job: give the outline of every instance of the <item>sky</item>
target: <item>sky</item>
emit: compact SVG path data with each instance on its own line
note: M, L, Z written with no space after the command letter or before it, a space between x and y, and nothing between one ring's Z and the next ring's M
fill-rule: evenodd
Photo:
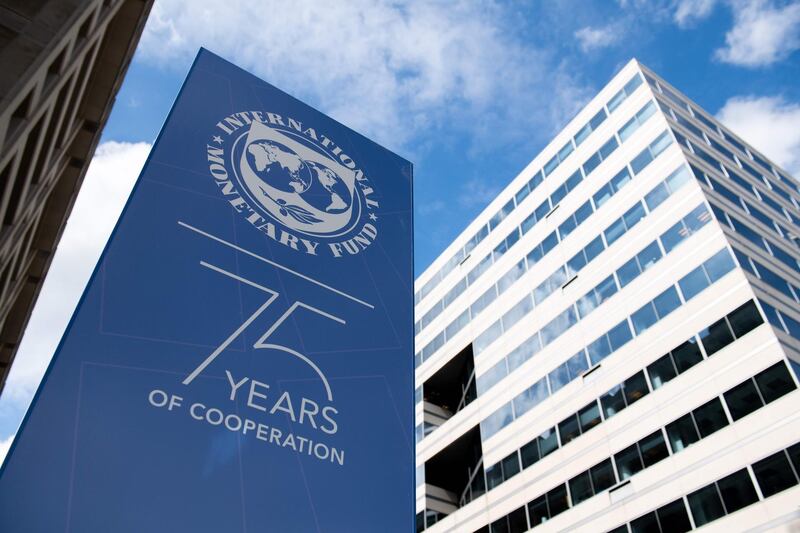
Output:
M0 401L0 461L5 454L130 191L199 47L204 46L412 161L415 166L415 269L418 276L623 65L634 57L667 80L794 176L800 175L800 0L601 0L515 1L354 0L349 2L214 0L156 0L46 279Z

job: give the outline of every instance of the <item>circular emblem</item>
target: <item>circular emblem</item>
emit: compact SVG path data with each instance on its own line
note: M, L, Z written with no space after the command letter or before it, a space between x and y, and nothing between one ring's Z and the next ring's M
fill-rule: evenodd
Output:
M294 240L278 234L275 229L270 236L298 250L297 240L302 240L307 252L316 255L316 239L327 241L333 255L339 257L345 252L352 254L359 252L377 236L377 230L372 223L378 219L374 211L379 203L368 195L374 192L366 177L353 160L329 139L314 129L272 113L242 112L228 117L215 126L226 135L214 135L208 149L211 173L225 197L237 193L243 203L231 204L249 217L248 221L258 226L261 218L280 225L281 230L288 231ZM364 215L369 212L368 221Z

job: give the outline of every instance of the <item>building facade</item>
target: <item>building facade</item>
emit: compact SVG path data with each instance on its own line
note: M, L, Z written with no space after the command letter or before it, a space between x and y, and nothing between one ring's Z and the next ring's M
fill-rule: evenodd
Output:
M1 0L0 5L0 192L0 393L62 231L152 5L152 0Z
M417 531L516 533L530 530L599 532L785 530L800 527L800 382L800 184L659 77L634 60L625 66L416 281L416 369Z

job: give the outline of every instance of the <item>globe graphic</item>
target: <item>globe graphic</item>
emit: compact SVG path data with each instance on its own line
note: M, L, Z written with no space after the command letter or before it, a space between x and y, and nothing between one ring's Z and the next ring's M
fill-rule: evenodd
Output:
M274 188L287 193L297 193L307 204L324 213L337 214L348 211L352 202L352 194L343 180L333 169L319 162L305 160L293 150L284 144L270 140L256 140L245 147L248 164L260 179Z
M287 146L273 141L259 140L248 145L246 149L246 156L250 166L260 178L273 187L284 192L303 194L311 187L313 177L310 168L302 158Z

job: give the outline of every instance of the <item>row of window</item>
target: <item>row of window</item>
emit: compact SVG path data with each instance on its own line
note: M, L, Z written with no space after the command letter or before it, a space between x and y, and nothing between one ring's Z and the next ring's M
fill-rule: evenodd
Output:
M581 269L631 229L664 200L665 196L671 195L686 183L688 174L682 166L645 196L644 200L638 202L619 218L613 222L593 240L545 279L508 312L475 338L473 348L476 357L500 336L517 322L526 313L521 313L520 307L529 311L540 304L552 294L576 276ZM554 232L541 243L535 246L525 259L529 269L554 247L558 240ZM512 284L506 282L508 274L501 278L496 285L505 289ZM481 311L487 304L485 294L479 300ZM512 271L518 280L521 263L520 262ZM457 319L456 323L468 322L466 315L463 320ZM459 330L455 328L454 334Z
M788 314L777 309L773 306L761 300L759 300L769 323L797 340L800 341L800 322L791 318Z
M694 523L694 527L700 527L761 500L753 483L757 484L764 499L795 486L800 482L800 442L790 447L769 456L751 465L750 469L744 468L672 502L614 529L608 533L682 533L693 529L689 516L690 512Z
M783 238L790 239L793 232L773 218L769 216L721 183L712 176L690 163L695 176L700 183L712 189L735 205L740 207L754 218L766 226L773 232ZM731 182L737 185L747 192L757 202L771 209L781 217L800 227L800 219L791 210L783 207L770 197L761 193L747 181L734 171L723 165L721 175L728 178Z
M559 233L566 237L578 223L582 222L632 179L626 166L598 190L592 198L567 218L567 223L574 224L568 231L563 225L557 230L552 232L540 243L534 246L525 258L516 264L493 285L488 288L475 302L457 317L415 355L415 366L419 366L476 317L484 309L560 242ZM618 220L611 225L603 235L609 241L607 245L598 236L572 258L564 268L578 264L582 267L636 223L646 214L643 205L637 204ZM689 174L685 167L681 166L650 192L645 198L645 203L654 208L687 182ZM466 288L470 282L462 279L454 287L433 310L429 311L418 324L428 323L438 316L445 307L450 305ZM653 152L655 145L662 151L668 144L663 144L664 137L671 142L671 138L666 131L645 149L648 154ZM543 287L560 287L562 282L558 283L558 278L563 274L557 270L545 283ZM486 268L492 265L486 261ZM503 327L494 323L493 327ZM522 228L526 224L523 220Z
M613 136L596 154L589 158L582 168L579 168L570 176L523 221L520 226L516 227L488 254L472 268L465 278L460 279L443 298L432 306L415 324L415 330L417 334L430 324L442 311L470 286L495 262L503 255L528 231L538 222L546 218L568 193L572 191L597 165L620 145ZM591 203L587 202L564 224L577 226L584 219L593 213L595 208ZM625 180L619 187L631 179L626 166L611 182ZM653 113L640 113L636 115L642 115L642 121ZM566 228L561 228L561 240L566 236ZM575 215L583 217L580 221L575 221ZM513 211L512 201L506 206ZM519 198L520 202L528 194L526 193ZM529 191L532 187L528 187L523 190ZM494 285L490 290L496 292ZM598 194L603 194L602 188ZM600 204L596 202L598 208Z
M797 224L800 220L790 209L797 210L800 205L800 200L780 186L774 181L767 178L710 137L703 135L702 131L682 117L677 122L697 137L704 143L713 148L731 162L749 174L766 189L782 197L792 208L787 209L745 179L736 172L703 149L697 143L686 138L679 131L673 131L677 140L699 158L706 162L710 167L720 172L742 188L758 200L771 208L782 217ZM730 200L735 203L740 203L738 197ZM699 180L701 173L695 169ZM713 177L707 177L713 181ZM675 116L680 117L676 112Z
M616 108L642 84L642 80L637 72L626 84L607 104L608 113L604 107L582 127L578 130L577 134L548 161L544 168L535 173L534 177L508 202L494 215L488 224L480 229L438 272L415 293L415 305L421 302L447 275L467 258L472 250L505 218L512 212L531 191L543 181L544 177L550 174L573 153L574 149L584 141Z
M789 252L771 240L766 238L751 228L729 213L712 204L711 204L717 219L724 225L731 229L737 234L743 237L760 249L772 256L795 272L800 272L800 262Z
M677 304L664 307L664 315L657 315L657 320L662 319L669 313L692 298L705 288L719 279L734 268L735 264L727 249L722 249L678 281L679 293L674 284L650 302L655 305L655 301L672 300ZM551 389L548 395L547 383L549 376L545 376L532 386L521 393L511 401L501 407L482 421L480 425L482 439L486 440L505 427L514 420L540 403L552 393ZM578 353L578 357L588 357L589 364L596 365L631 340L635 334L632 327L633 317L627 317L618 324L589 344ZM559 324L560 329L574 324L569 322L565 325ZM673 291L676 298L672 298Z
M754 301L751 300L702 330L640 371L634 374L582 408L494 465L485 468L487 491L493 488L562 446L615 415L640 399L673 379L762 324L763 320ZM578 377L585 369L578 371Z
M576 300L574 307L578 319L583 320L594 310L658 261L662 257L710 221L710 215L704 205L700 204L658 238L648 245L618 269L585 294ZM535 333L486 372L476 378L478 393L482 394L541 350L543 346L542 333L548 338L553 338L563 320L557 318L549 331L547 328ZM670 302L675 303L677 296L673 291L669 291L656 300L658 312L663 315L667 315ZM572 375L582 365L578 362L581 358L579 353L562 365L572 369L568 373L565 369L562 373ZM559 366L553 373L562 372ZM570 307L566 312L571 315Z
M478 531L489 533L522 533L541 524L572 507L628 479L637 473L680 451L796 389L796 385L785 363L781 361L768 368L652 433L574 477ZM798 483L796 477L791 477L794 483L788 484L789 476L772 474L765 469L760 469L767 484L774 488L772 494ZM722 516L713 514L697 517L691 502L700 503L698 499L689 497L689 501L698 527ZM691 494L702 493L706 487ZM668 531L684 530L679 527ZM726 413L725 406L731 416Z
M734 253L741 268L763 281L791 300L800 303L800 289L796 286L757 261L749 257L734 247Z
M414 305L420 303L447 275L467 258L472 250L503 220L537 187L544 181L545 176L549 176L574 150L581 143L609 116L603 108L596 115L589 120L567 144L562 147L544 167L535 173L531 179L490 219L489 223L481 228L443 267L414 294ZM622 99L615 103L614 110L643 82L637 73L615 97L622 93Z
M730 133L723 128L719 126L692 107L676 94L661 84L656 82L650 84L659 92L678 105L681 110L701 122L711 132L716 136L723 139L736 148L739 152L765 169L796 193L800 193L800 185L776 169L752 150L748 149ZM686 119L678 112L662 102L657 93L657 101L667 116L673 118L680 124L715 148L722 146L711 136L698 134L699 129ZM786 192L766 176L758 171L741 159L737 157L743 169L750 174L760 182L764 183L772 190L797 206L799 202L788 199ZM729 150L723 148L721 152L729 159L733 159ZM692 127L686 127L687 123Z

